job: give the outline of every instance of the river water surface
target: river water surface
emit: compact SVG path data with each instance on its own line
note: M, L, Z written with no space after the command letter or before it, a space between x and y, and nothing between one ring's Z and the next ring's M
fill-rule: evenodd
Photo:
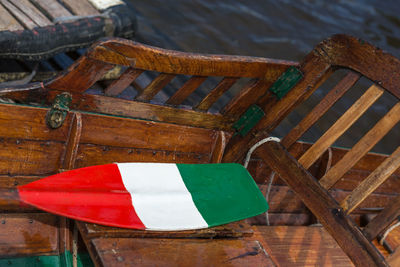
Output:
M280 1L264 0L249 0L245 1L223 0L199 0L195 1L183 0L132 0L131 2L137 14L138 20L138 33L136 39L144 43L165 48L191 52L226 54L256 56L299 61L320 41L336 33L345 33L361 38L389 52L399 58L400 54L400 2L395 0L351 0L333 1L311 0L284 0ZM337 145L344 146L353 145L362 131L358 129L371 127L379 118L381 113L395 102L389 97L376 104L363 121L351 128L350 135L337 141ZM400 130L398 126L373 150L389 153L400 143ZM277 129L277 135L281 134L294 125L298 120L296 114L284 123L282 127ZM306 140L313 141L320 131L329 126L321 125L311 133L305 136ZM352 104L351 96L342 101L341 107L348 107ZM326 121L333 121L336 119L328 117ZM368 80L360 82L368 85ZM317 94L315 102L321 98ZM340 109L335 106L333 111Z

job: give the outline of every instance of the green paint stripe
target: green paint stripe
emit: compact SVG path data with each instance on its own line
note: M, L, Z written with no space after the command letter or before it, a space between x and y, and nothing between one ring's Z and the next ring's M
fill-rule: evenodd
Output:
M72 260L72 256L71 252L66 250L64 253L57 255L32 256L28 257L22 257L8 258L0 259L0 267L5 266L28 267L72 267L73 265ZM94 265L88 253L78 253L77 258L77 263L78 267L90 267L94 266Z
M204 219L210 227L239 220L254 216L265 212L268 208L268 204L252 178L248 172L242 165L233 163L227 163L225 164L176 164L179 170L186 186L192 195L195 204Z

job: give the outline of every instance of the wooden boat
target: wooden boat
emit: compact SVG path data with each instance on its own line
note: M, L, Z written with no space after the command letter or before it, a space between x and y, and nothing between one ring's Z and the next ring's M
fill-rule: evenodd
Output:
M242 162L251 147L277 130L291 113L304 118L285 134L280 143L268 142L257 148L248 168L264 193L268 190L272 170L277 174L269 193L269 226L265 225L265 216L205 230L174 232L152 232L114 228L74 221L42 212L9 199L0 199L0 246L1 264L15 264L15 260L39 262L50 256L53 261L79 264L80 248L86 247L94 264L98 266L131 265L214 265L229 266L324 265L347 266L356 265L385 266L399 262L398 233L395 229L385 237L384 242L392 251L388 251L376 240L399 215L399 159L398 138L400 67L400 60L361 40L343 35L336 35L318 44L300 63L252 57L196 54L165 50L121 39L109 39L96 43L64 73L49 81L1 89L4 104L0 104L1 141L0 188L12 188L64 170L115 162L167 162L190 163ZM383 95L389 99L382 119L367 120L367 131L356 130L358 135L353 148L334 147L335 141ZM326 120L333 122L322 130L322 136L313 144L298 141L310 127ZM392 129L391 146L395 151L391 156L370 152L374 145ZM302 116L300 108L320 90L329 92ZM122 66L125 70L119 78L108 82L95 83L113 69ZM345 110L335 118L322 116L334 105L339 105L343 99ZM346 91L357 91L353 104ZM199 87L206 88L208 93L194 92ZM326 231L309 224L321 223ZM339 75L339 82L330 78Z

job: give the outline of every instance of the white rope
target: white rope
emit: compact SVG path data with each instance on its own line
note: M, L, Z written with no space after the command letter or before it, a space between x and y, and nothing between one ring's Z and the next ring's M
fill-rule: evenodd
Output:
M280 139L276 137L268 137L261 140L252 146L249 150L246 156L244 163L244 167L247 169L252 153L261 145L271 141L280 142ZM269 198L270 190L275 176L275 172L272 171L269 180L265 196L265 197L268 202ZM268 226L270 225L268 212L267 210L265 214L266 216L266 223Z
M390 228L387 229L383 235L383 236L380 241L380 244L383 245L383 243L385 240L388 234L394 229L399 226L400 226L400 221L398 222L390 227Z

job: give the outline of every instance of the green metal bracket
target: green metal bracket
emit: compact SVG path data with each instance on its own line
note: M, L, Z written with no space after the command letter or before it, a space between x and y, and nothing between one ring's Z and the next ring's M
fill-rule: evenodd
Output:
M51 109L48 112L46 116L46 122L49 127L53 129L55 129L61 127L69 111L69 106L72 101L72 95L66 92L63 92L55 97L55 99Z
M254 104L248 108L246 112L240 117L238 121L234 123L233 127L240 135L245 136L261 119L265 114L263 110L258 106Z
M300 70L293 66L291 66L286 70L270 88L270 91L276 95L278 99L280 99L284 97L303 77L303 75Z

